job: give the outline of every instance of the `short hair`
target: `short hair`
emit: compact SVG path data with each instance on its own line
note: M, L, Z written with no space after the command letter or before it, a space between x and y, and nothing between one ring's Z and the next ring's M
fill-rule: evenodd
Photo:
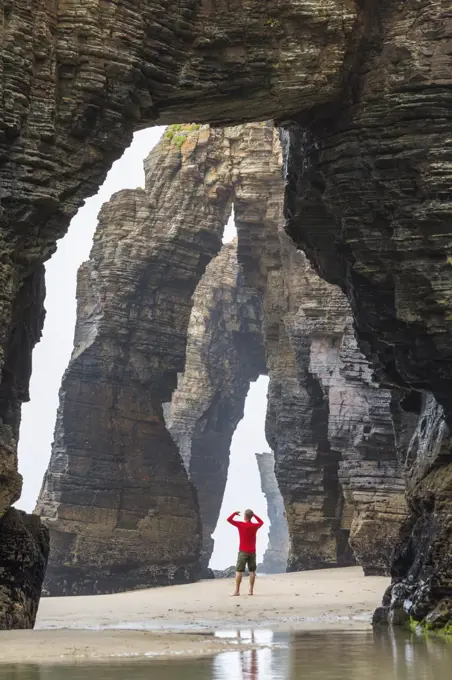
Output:
M250 509L246 509L244 514L246 518L248 518L250 521L254 515L254 512Z

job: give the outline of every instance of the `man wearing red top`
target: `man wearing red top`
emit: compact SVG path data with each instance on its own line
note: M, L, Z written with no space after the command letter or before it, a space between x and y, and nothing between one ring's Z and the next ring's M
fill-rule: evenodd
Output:
M244 512L245 521L241 522L234 519L235 516L240 515L240 512L236 511L229 516L227 520L231 525L236 526L239 532L240 541L236 569L236 585L235 592L231 595L240 596L240 587L244 571L247 563L250 575L250 586L249 595L253 595L255 579L256 565L256 534L259 529L264 523L252 510L248 509ZM257 523L252 522L253 516Z

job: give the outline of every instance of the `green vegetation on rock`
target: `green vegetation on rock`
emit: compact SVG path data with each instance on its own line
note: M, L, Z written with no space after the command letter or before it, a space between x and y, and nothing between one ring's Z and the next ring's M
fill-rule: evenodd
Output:
M190 124L175 124L168 126L164 133L163 137L175 145L180 149L187 138L191 132L199 130L200 126L201 125L194 123Z
M410 631L417 633L422 633L425 635L432 634L437 635L443 637L452 642L452 623L449 623L442 627L437 628L430 623L425 621L419 621L410 616L407 626Z

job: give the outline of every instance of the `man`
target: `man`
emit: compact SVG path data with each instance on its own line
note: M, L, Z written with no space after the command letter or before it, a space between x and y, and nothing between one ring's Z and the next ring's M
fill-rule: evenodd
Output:
M238 555L236 569L236 583L235 592L231 595L240 596L240 587L244 571L247 564L250 576L250 586L249 595L253 595L254 589L256 566L256 534L259 529L264 523L252 510L247 509L244 514L245 521L241 522L234 519L235 516L240 515L240 512L236 511L227 518L227 521L238 529L240 538ZM256 523L252 522L254 516Z

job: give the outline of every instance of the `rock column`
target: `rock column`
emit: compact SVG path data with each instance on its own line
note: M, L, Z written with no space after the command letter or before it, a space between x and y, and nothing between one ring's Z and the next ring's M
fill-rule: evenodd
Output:
M267 550L264 554L262 568L265 573L281 573L286 571L289 547L289 536L285 511L284 503L279 489L274 470L275 462L273 453L269 452L263 453L256 453L256 457L261 481L261 487L267 502L267 508L270 525Z
M146 189L119 192L102 208L89 261L81 266L78 278L78 308L73 353L62 383L52 454L36 509L51 531L51 550L45 588L49 595L90 594L191 581L199 577L201 534L197 500L176 445L165 427L162 404L169 401L185 362L185 348L193 293L206 265L220 248L222 231L230 210L230 189L224 185L222 167L228 174L228 145L222 132L190 125L183 128L169 128L145 163Z

